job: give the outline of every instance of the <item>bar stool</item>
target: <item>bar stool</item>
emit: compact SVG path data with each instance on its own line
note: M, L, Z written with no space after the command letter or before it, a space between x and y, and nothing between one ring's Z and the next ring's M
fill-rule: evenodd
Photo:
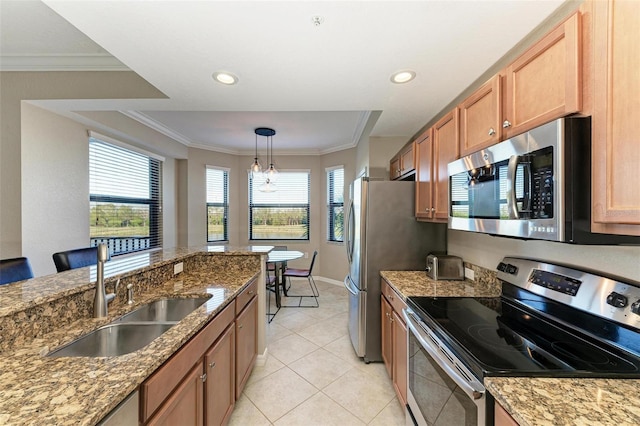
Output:
M74 269L97 264L97 247L88 247L59 252L53 254L53 260L56 266L57 272L62 272L67 270Z

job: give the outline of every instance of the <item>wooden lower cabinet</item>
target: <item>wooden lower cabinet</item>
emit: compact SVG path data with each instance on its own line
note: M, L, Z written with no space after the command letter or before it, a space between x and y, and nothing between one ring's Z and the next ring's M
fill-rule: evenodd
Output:
M196 364L182 382L164 402L156 413L146 424L156 426L165 425L169 426L178 424L191 425L203 425L203 390L204 380L203 369L201 364Z
M255 297L247 305L241 313L237 315L236 322L236 398L239 398L251 372L253 366L257 357L257 327L258 309L257 298Z
M382 283L382 298L381 302L382 314L381 322L382 330L382 355L387 371L391 378L394 389L402 406L406 405L407 395L407 328L402 316L402 310L407 307L399 295L398 295L383 278Z
M407 354L407 328L400 313L394 311L392 314L393 356L392 373L392 380L394 388L403 406L406 404L407 398Z
M204 366L207 376L204 389L204 399L205 403L204 408L205 424L209 426L226 424L232 412L235 404L235 326L231 325L206 354L204 358Z
M392 377L392 358L393 360L392 347L393 343L392 338L392 330L390 318L392 317L393 312L391 306L384 296L381 296L381 312L382 316L381 327L381 336L382 348L381 355L389 377Z
M495 402L494 417L494 426L520 426L499 403Z

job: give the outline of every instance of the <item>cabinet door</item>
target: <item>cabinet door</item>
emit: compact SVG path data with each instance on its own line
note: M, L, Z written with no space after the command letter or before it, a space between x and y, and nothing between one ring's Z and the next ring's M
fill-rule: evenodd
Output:
M433 177L432 170L433 154L432 150L433 144L433 130L431 127L416 140L416 185L415 216L418 218L431 219L435 210L433 207L432 198Z
M460 105L460 155L463 156L500 142L501 138L502 99L501 90L501 79L500 75L496 75L477 90L464 101Z
M494 426L520 426L506 411L501 405L495 402L494 417Z
M507 94L503 125L506 137L514 136L557 118L579 111L581 107L581 78L582 74L581 57L580 14L576 12L529 49L506 69Z
M448 163L449 163L459 158L459 137L458 114L458 109L457 107L439 120L433 127L433 153L435 162L433 170L435 175L433 179L434 185L433 198L435 211L434 216L435 220L441 222L446 222L448 219L448 201L449 197L448 188Z
M255 296L250 303L245 308L236 318L236 398L239 398L241 393L248 378L257 356L257 299Z
M391 306L385 298L384 296L381 296L381 325L382 357L389 377L392 377L392 333L391 326L392 310Z
M392 316L393 353L392 356L393 361L392 366L392 382L402 406L406 405L407 397L407 354L408 346L406 325L397 312L393 311Z
M594 77L594 104L592 150L593 190L592 231L630 235L640 235L640 192L635 185L640 167L640 139L636 128L640 120L640 77L637 72L640 67L640 48L638 42L640 38L640 2L612 0L607 2L594 2L594 58L595 64Z
M390 180L393 180L399 177L401 173L400 158L399 156L393 158L390 162Z
M401 175L411 172L415 170L414 157L414 150L415 144L413 143L407 147L401 154L400 160L401 166Z
M169 426L178 424L193 425L203 425L203 384L204 379L202 363L198 363L189 373L183 381L165 401L160 407L156 414L151 418L147 424L156 426L165 425Z
M226 331L205 355L204 362L204 367L207 374L204 391L204 398L205 404L204 409L205 425L215 426L225 424L228 420L233 410L235 402L235 328L232 324Z

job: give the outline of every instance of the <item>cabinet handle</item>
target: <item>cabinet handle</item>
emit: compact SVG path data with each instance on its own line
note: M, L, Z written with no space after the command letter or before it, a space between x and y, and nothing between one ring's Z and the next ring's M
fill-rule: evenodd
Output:
M209 362L209 366L212 370L215 366L216 364L213 360L210 364Z
M490 128L488 134L489 136L493 136L497 133L496 132L494 128Z
M435 212L435 208L432 207L431 210L431 212Z
M394 319L391 315L390 318L390 322L392 322L393 324L394 320Z
M506 119L503 123L503 128L507 128L511 127L512 124L507 120Z
M207 374L205 372L204 374L200 376L201 381L204 382L205 382L207 378Z
M254 292L252 291L248 291L249 296L250 295L254 294Z
M239 324L238 327L238 329L242 329L243 328L243 324Z

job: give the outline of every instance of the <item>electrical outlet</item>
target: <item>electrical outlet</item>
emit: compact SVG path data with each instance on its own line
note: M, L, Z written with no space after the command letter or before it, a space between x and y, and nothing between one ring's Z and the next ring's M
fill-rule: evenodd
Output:
M308 259L309 253L308 252L304 252L304 258L307 259Z
M183 272L183 262L180 262L174 265L174 275L178 274L182 272Z
M475 279L474 276L474 272L472 269L468 268L465 267L465 278L466 278L473 281Z

